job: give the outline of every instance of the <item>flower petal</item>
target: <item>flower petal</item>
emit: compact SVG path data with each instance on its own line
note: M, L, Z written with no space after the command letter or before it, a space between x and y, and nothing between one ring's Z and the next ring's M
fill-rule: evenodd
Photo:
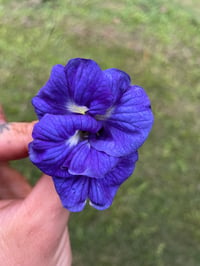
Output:
M40 118L45 114L47 113L52 114L68 114L69 112L66 107L69 100L68 88L67 87L67 82L64 70L64 66L60 65L55 65L52 69L49 80L47 82L40 90L36 96L32 99L32 103L39 118Z
M29 149L30 159L32 162L34 164L43 172L51 176L56 174L62 177L69 177L70 175L66 169L62 167L63 163L64 163L65 159L70 151L70 150L65 147L64 143L60 143L56 145L48 145L48 142L40 141L33 141L33 142L29 144ZM46 145L51 146L47 149L46 150Z
M73 101L79 106L84 106L89 109L88 113L93 114L104 114L107 108L111 105L112 99L111 91L107 85L107 79L100 68L97 63L92 60L87 59L75 58L76 59L71 59L65 67L65 72L67 80L68 93Z
M98 131L101 125L94 119L92 117L79 115L50 115L46 114L34 127L33 132L33 136L34 140L30 143L29 148L30 158L33 163L42 171L47 174L53 176L68 177L69 175L68 170L65 168L64 163L76 145L77 144L76 135L77 130L81 130L90 132L94 133Z
M118 186L122 184L133 172L135 168L135 165L138 159L138 153L137 151L127 156L121 157L119 162L115 168L106 175L105 180L106 184L109 186Z
M108 173L117 163L119 159L116 157L110 156L102 152L95 150L87 141L79 143L76 147L75 146L71 153L69 165L69 169L68 170L70 174L77 175L83 175L94 178L104 178L106 173Z
M90 201L90 205L99 210L103 210L109 207L112 203L114 197L121 184L131 175L134 170L136 161L137 161L138 157L138 155L136 151L134 154L121 158L117 166L110 172L106 175L104 179L91 179L90 181L89 194Z
M114 156L124 156L137 150L143 143L147 137L151 129L153 122L153 115L151 109L150 102L148 97L144 90L140 87L135 85L136 86L130 86L128 90L124 93L119 102L118 105L114 106L113 109L110 113L110 115L105 122L104 128L101 132L100 136L94 137L90 141L91 145L98 150Z
M103 71L107 78L109 83L108 83L112 93L113 97L113 104L116 104L121 97L123 93L127 90L130 85L130 76L126 73L125 72L118 69L112 68Z
M74 176L72 177L67 179L58 177L53 177L53 179L57 193L58 193L62 202L63 206L72 212L77 212L82 211L86 203L88 196L89 179L87 177L83 176Z

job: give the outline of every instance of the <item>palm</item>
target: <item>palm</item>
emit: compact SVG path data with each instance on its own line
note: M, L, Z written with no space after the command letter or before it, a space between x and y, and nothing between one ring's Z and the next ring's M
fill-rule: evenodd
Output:
M66 226L66 221L68 218L68 212L62 209L57 210L53 202L47 204L42 202L44 194L42 195L39 193L44 185L48 185L47 190L51 188L51 183L47 183L51 179L45 175L40 181L40 188L38 184L31 192L31 189L22 176L20 181L20 174L7 166L1 166L0 183L0 194L1 198L0 205L0 233L1 239L6 239L5 244L8 254L4 253L0 255L0 265L5 265L5 258L9 258L9 262L8 265L20 265L41 266L46 265L50 266L61 265L70 265L71 255L68 232ZM54 203L57 197L56 192L55 194ZM7 183L5 177L9 177Z

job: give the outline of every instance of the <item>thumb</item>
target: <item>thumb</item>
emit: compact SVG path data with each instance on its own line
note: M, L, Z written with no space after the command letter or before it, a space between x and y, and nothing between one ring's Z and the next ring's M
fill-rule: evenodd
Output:
M32 190L32 191L27 197L25 201L26 209L31 215L33 217L47 223L54 228L56 224L59 228L63 228L65 227L69 217L69 211L65 209L64 208L61 203L60 199L56 191L51 177L46 175L43 175L36 185Z
M5 161L19 159L27 156L28 154L28 144L31 142L32 138L32 133L33 127L36 122L35 120L34 122L28 123L24 123L18 122L14 123L6 123L0 124L0 161Z

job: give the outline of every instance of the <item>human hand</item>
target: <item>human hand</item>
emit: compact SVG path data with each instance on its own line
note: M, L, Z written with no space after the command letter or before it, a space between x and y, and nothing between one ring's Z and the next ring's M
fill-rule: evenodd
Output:
M34 123L6 123L2 109L0 106L0 265L9 266L66 266L71 265L71 251L68 230L66 226L69 216L69 212L62 207L60 200L55 190L51 177L44 174L33 189L21 174L9 166L8 161L26 157L28 154L27 144L31 141L31 134Z

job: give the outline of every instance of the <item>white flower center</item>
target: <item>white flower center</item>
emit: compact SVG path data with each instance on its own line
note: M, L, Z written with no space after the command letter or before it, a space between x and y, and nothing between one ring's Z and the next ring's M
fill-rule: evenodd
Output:
M79 106L71 102L67 104L67 108L70 112L75 113L84 114L89 110L88 107L84 106Z
M114 107L110 107L112 108L107 109L106 113L103 115L97 115L94 117L98 120L105 120L109 118L114 110Z
M78 141L79 143L80 137L79 130L76 130L74 135L71 136L67 141L67 143L70 147L73 146L77 145Z

